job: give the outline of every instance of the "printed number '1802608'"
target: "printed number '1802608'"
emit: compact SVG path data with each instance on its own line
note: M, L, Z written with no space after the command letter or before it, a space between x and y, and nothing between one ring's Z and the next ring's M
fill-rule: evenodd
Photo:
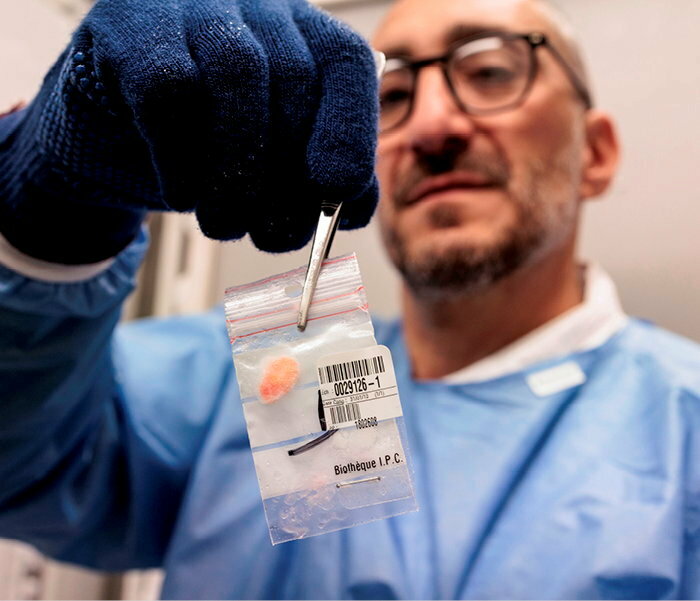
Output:
M376 427L378 424L378 420L376 416L372 416L374 417L363 418L355 420L355 425L357 429L362 429L372 427Z

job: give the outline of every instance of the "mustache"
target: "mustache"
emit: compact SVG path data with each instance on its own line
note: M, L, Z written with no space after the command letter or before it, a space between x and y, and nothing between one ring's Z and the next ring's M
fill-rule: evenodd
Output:
M487 156L470 153L465 153L454 162L450 169L435 170L419 165L414 166L401 180L394 195L394 202L397 207L402 207L409 204L412 190L426 179L440 175L463 172L473 174L484 178L491 186L504 187L510 179L510 170L506 161L500 156Z

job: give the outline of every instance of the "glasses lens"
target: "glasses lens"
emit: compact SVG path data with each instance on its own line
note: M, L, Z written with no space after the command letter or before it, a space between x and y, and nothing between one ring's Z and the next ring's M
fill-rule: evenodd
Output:
M411 70L398 59L388 59L379 87L380 103L380 131L385 131L394 127L403 121L409 115L412 98L414 83L414 76Z
M529 44L523 39L506 39L499 37L489 37L470 41L455 50L448 68L454 91L465 107L472 111L492 111L505 108L516 103L523 97L529 83L533 65L532 53Z

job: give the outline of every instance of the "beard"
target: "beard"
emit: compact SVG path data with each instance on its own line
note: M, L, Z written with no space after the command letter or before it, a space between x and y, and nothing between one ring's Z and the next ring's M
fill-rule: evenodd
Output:
M447 243L439 239L431 244L413 245L409 235L402 234L396 229L384 223L383 236L393 262L414 294L422 297L439 298L477 294L510 275L522 267L534 262L567 239L575 227L577 219L577 204L575 200L574 187L577 177L573 160L561 159L556 163L531 161L526 167L524 181L514 191L505 162L490 157L488 161L472 157L460 162L453 171L463 169L488 176L491 181L505 189L508 202L512 203L516 216L512 225L502 229L491 243L476 243L467 237ZM457 227L463 221L460 211L452 205L437 205L427 214L432 229L447 229ZM413 175L398 189L393 203L400 209L413 186L423 178Z

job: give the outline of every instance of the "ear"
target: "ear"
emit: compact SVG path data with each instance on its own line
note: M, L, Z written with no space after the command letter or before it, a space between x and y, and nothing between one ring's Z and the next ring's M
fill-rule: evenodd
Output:
M612 119L604 112L591 109L586 114L586 143L583 158L582 174L580 188L580 198L585 199L596 197L605 192L611 183L617 170L620 154L620 149L617 134Z

